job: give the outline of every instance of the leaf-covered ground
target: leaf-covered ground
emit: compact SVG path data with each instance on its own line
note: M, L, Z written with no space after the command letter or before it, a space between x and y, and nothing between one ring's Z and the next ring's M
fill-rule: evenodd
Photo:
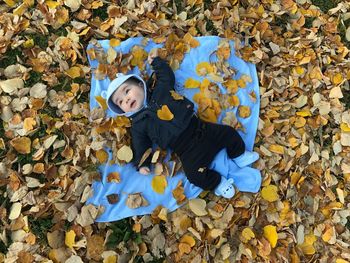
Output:
M220 1L200 0L148 0L115 0L111 2L99 0L57 0L5 0L0 2L0 102L1 106L0 139L0 262L252 262L334 262L341 263L350 261L350 209L349 205L350 177L350 97L349 93L350 67L349 55L350 39L350 3L346 1L326 0L224 0ZM89 112L88 101L91 74L85 50L89 42L95 39L112 39L115 44L130 37L144 36L160 43L167 41L167 55L181 61L187 40L202 35L215 35L248 44L236 50L242 58L257 65L261 95L261 112L255 148L262 158L256 164L263 174L263 189L256 195L239 193L231 200L221 199L207 192L171 214L161 207L150 216L137 217L106 224L92 222L99 212L97 207L83 205L90 192L91 182L100 178L95 168L104 157L99 150L103 146L91 138L98 133L108 133L108 139L123 138L113 148L118 149L131 142L127 134L129 123L121 119L115 121L99 119L101 112ZM113 65L103 73L113 75Z

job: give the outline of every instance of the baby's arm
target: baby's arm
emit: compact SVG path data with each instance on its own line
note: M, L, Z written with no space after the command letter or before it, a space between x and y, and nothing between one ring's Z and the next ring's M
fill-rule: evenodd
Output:
M158 52L153 50L152 50L149 55L148 57L148 61L151 65L154 71L157 78L157 85L159 84L165 87L169 87L169 89L174 89L175 79L174 73L173 71L167 62L158 56Z
M147 169L144 168L148 168L148 172L150 172L149 168L151 163L151 155L147 157L147 159L141 164L141 168L139 168L139 164L142 158L142 157L146 150L152 147L152 142L148 136L144 133L136 130L136 129L131 128L132 143L132 147L134 156L132 161L133 163L141 173L146 174L147 170Z

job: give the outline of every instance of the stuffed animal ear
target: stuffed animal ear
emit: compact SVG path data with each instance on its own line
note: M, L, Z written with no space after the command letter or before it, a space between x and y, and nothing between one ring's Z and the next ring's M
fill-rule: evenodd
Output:
M228 181L230 184L233 184L234 182L233 178L229 178Z
M107 91L102 91L101 93L101 97L105 99L107 99Z

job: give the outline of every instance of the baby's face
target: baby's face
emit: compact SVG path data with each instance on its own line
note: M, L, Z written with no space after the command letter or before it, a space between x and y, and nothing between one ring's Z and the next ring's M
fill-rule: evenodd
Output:
M134 84L124 83L113 93L112 97L112 101L118 106L125 112L129 112L136 111L142 107L144 99L145 93L144 95L144 90L142 86L143 84L138 85Z

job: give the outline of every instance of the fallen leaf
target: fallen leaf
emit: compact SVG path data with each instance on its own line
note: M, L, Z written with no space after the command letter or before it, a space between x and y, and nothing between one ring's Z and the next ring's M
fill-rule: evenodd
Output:
M187 78L184 84L184 87L187 88L191 89L194 88L198 88L200 85L201 84L200 81L196 80L192 78L188 78L188 80Z
M167 181L164 175L157 175L153 177L151 184L153 191L159 194L163 194L167 185Z
M277 186L273 185L269 185L264 187L263 188L261 191L261 195L263 198L264 199L269 202L273 202L279 200L279 198Z
M112 172L108 174L107 178L107 182L112 183L112 182L116 183L120 183L121 181L119 172Z
M205 200L198 198L193 199L189 200L189 207L194 214L198 216L203 216L207 215L208 212L206 210L206 204Z
M241 237L242 242L246 243L253 238L255 238L255 235L253 231L248 227L247 227L245 228L244 228L242 232Z
M276 230L276 226L268 225L263 228L264 232L264 236L269 242L272 248L276 247L277 242L278 238L277 232Z
M76 234L73 230L69 230L71 231L66 232L65 239L65 244L68 248L72 249L75 244L75 240Z
M31 152L31 142L30 138L26 137L17 137L19 138L12 139L10 142L11 146L13 146L17 152L21 153L22 154L27 154Z
M118 194L109 194L108 196L107 194L107 199L110 204L114 204L118 202L119 201L119 197Z
M101 149L97 151L96 152L96 157L100 163L106 163L108 159L108 154L105 150Z
M169 121L173 119L174 117L174 116L170 110L169 109L167 105L163 105L161 109L157 110L157 114L158 118L165 121Z
M119 160L126 161L127 163L131 161L133 157L133 153L130 147L126 145L123 145L117 152L117 157Z

